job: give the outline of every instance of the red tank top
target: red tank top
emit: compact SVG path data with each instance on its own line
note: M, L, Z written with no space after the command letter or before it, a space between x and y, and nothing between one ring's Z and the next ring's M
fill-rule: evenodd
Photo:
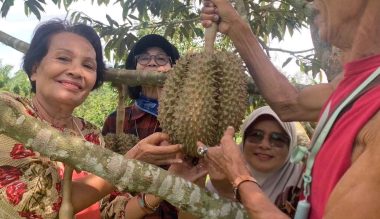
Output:
M335 186L346 171L350 167L351 163L352 148L357 135L364 125L377 113L380 108L380 84L365 92L362 96L361 96L350 106L344 110L336 121L325 141L316 158L312 172L312 180L310 201L311 205L310 219L319 219L323 217L324 210L328 201L330 195ZM331 109L335 109L340 103L372 73L380 66L380 54L379 55L349 63L344 66L345 73L343 79L337 87L326 103L331 102Z

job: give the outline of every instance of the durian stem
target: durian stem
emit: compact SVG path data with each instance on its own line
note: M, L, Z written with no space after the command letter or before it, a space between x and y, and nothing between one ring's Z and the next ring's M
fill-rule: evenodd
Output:
M123 129L125 117L125 108L124 104L125 96L125 86L126 85L122 84L117 87L118 91L118 102L116 118L116 134L120 134L123 133Z
M62 219L73 219L74 217L74 209L72 203L72 177L73 169L70 165L65 165L63 183L63 196L62 203L61 207L59 211L59 218Z
M208 52L212 53L214 49L214 44L218 27L218 26L214 21L211 26L212 27L206 28L205 33L205 52Z

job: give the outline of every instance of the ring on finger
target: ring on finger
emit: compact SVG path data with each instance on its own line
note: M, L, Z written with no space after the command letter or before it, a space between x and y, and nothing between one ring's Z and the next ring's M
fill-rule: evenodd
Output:
M197 154L202 157L206 155L208 150L208 147L204 145L205 146L202 146L198 148L197 149Z

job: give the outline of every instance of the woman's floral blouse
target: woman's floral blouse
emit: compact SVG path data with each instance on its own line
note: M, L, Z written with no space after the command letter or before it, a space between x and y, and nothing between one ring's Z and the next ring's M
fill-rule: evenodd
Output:
M24 145L5 135L0 133L0 219L26 218L31 219L44 219L57 218L62 199L61 193L63 173L64 167L62 163L49 160L48 158L42 156L38 153L24 147ZM86 140L98 145L104 145L100 132L97 127L81 119L83 127L81 131ZM47 122L39 118L31 103L28 99L4 92L0 94L12 97L14 101L17 101L23 104L27 113L40 121ZM60 129L64 135L76 135L72 130L66 129Z

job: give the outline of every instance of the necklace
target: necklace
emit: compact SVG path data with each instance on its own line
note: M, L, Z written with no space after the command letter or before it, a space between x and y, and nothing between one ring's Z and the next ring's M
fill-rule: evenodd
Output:
M36 115L42 120L48 123L52 126L56 128L60 129L62 128L58 127L51 123L46 120L39 112L39 111L35 105L33 100L32 98L31 105L32 109L34 110ZM72 129L73 127L72 132L73 130L75 134L76 133L75 129L77 130L82 138L85 139L85 138L80 128L79 127L79 126L75 120L75 119L71 114Z
M85 138L81 130L76 122L74 117L72 115L72 121L76 128L79 132L79 133L84 140L85 140Z

